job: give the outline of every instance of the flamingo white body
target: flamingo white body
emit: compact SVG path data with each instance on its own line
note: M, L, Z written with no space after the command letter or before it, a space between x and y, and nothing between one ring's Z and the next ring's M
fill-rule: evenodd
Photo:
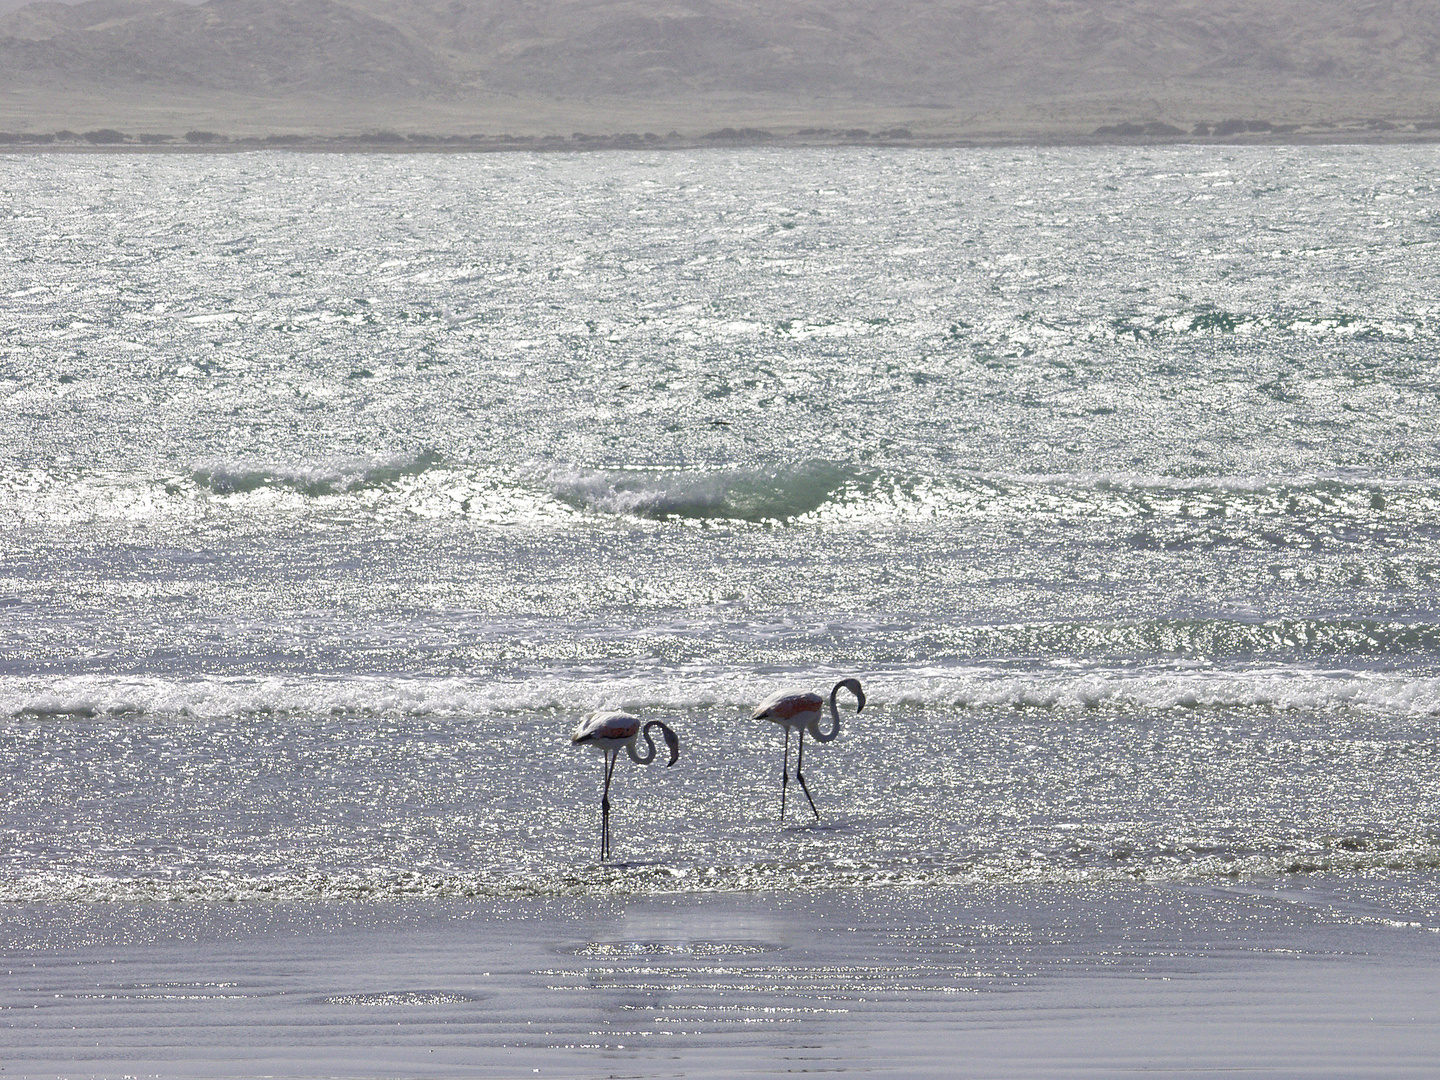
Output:
M609 792L619 751L623 748L636 764L648 765L656 759L657 749L651 734L652 729L659 728L670 752L667 768L678 760L680 749L678 737L670 727L657 719L642 723L638 717L619 711L599 711L588 715L580 721L571 736L571 744L590 746L605 757L605 777L601 803L602 815L601 861L608 859L610 852L609 827L610 800ZM642 756L636 749L637 740L642 736L648 747L647 755Z
M789 778L788 759L791 730L799 731L799 749L795 774L817 820L819 815L802 774L804 737L807 730L817 742L829 742L837 737L841 727L837 701L838 692L843 688L849 690L857 700L857 714L864 708L866 697L858 679L850 678L838 681L830 692L829 700L832 722L828 732L820 728L824 698L814 692L780 691L763 700L751 715L754 720L767 720L783 726L786 734L784 762L782 766L782 786L781 819L783 823Z

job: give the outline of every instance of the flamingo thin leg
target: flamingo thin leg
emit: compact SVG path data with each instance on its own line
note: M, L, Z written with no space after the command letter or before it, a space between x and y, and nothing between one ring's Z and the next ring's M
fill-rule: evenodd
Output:
M610 803L608 795L619 750L606 754L605 771L605 782L602 797L602 824L601 861L607 860L610 852L609 831L609 824Z
M790 739L790 729L787 725L785 729L785 742L784 757L782 767L782 799L780 813L780 820L783 824L786 805L786 795L789 777L788 770L788 759Z
M801 770L803 763L803 747L804 731L802 728L799 739L799 752L797 758L796 778L799 782L810 804L813 814L818 822L820 816L810 794Z

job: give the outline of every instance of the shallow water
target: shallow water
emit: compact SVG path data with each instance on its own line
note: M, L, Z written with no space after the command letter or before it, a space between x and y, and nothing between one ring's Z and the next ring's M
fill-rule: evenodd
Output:
M262 904L12 904L0 909L6 979L0 985L0 1040L8 1073L19 1076L346 1077L426 1076L710 1077L804 1073L996 1078L1164 1075L1199 1078L1233 1070L1260 1077L1429 1077L1440 1054L1440 1010L1432 990L1437 926L1433 889L1418 880L1273 888L1170 885L996 885L689 895Z
M10 789L0 850L0 898L29 901L574 894L1121 880L1209 883L1303 873L1432 872L1436 862L1440 628L1435 621L1440 208L1434 148L1177 148L1148 150L764 151L605 155L0 157L0 768ZM781 738L746 717L777 686L823 690L847 674L864 679L870 705L805 762L822 821L777 823ZM577 715L602 706L671 719L686 747L674 770L620 766L615 796L617 866L596 866L600 762L566 744Z

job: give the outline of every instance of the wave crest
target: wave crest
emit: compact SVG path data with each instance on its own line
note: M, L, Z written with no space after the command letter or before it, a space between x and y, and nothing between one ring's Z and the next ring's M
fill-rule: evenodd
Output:
M190 474L197 486L218 495L244 494L267 488L290 489L309 498L349 494L394 483L403 478L421 474L440 465L443 459L438 452L427 450L414 455L368 456L336 459L311 465L293 466L212 464L198 468Z
M762 673L677 672L605 676L591 671L580 678L562 678L552 671L507 680L483 676L414 678L215 677L187 679L85 675L52 680L0 676L0 716L46 720L104 717L152 716L196 719L287 714L318 717L448 717L461 719L568 714L600 708L750 712L756 700L797 677L768 669ZM1078 666L1023 672L999 664L872 671L863 678L874 707L912 709L940 713L989 708L1144 711L1193 709L1325 712L1350 709L1400 716L1440 716L1440 677L1325 669L1191 667L1181 663L1130 668ZM822 684L839 674L807 672L804 680Z
M824 461L812 461L793 466L706 471L622 469L618 470L549 469L543 480L557 499L578 509L608 514L629 515L660 520L732 520L749 522L788 521L819 510L860 477L847 467Z

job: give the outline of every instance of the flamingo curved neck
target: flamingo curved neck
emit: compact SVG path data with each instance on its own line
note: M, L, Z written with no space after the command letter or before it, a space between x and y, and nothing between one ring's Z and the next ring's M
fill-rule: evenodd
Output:
M672 729L662 721L652 720L645 724L638 735L645 740L648 753L643 757L636 751L634 738L624 745L632 760L638 764L647 765L656 759L657 748L651 734L652 729L659 729L669 751L667 766L673 766L680 756L680 746L678 737Z
M829 702L832 719L832 725L828 733L820 730L818 717L809 726L809 731L818 742L829 742L838 736L841 725L837 702L838 693L843 688L855 695L857 704L857 713L865 707L865 697L861 685L857 679L843 679L835 684L830 693Z
M841 725L840 718L834 697L832 696L830 702L832 717L832 722L829 732L821 731L819 718L810 724L808 729L813 738L819 742L824 743L834 740L839 734Z
M657 749L647 727L641 734L647 744L648 752L644 757L640 755L633 740L625 744L625 748L631 759L637 764L648 765L656 758Z

